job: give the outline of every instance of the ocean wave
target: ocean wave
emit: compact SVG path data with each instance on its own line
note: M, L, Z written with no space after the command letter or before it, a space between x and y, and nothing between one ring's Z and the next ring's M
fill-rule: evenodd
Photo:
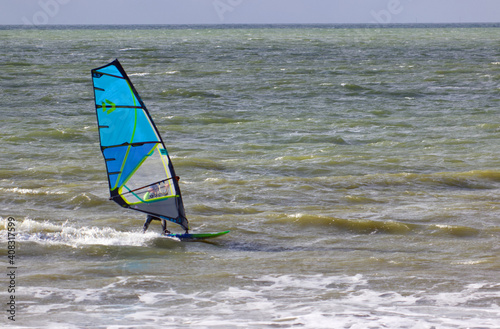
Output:
M23 195L63 195L67 193L63 191L51 190L47 190L39 188L25 188L14 187L10 188L0 188L0 191L4 193L11 193Z
M250 206L242 207L238 205L235 205L223 207L219 207L211 206L204 204L197 204L190 206L191 213L205 216L214 216L216 215L221 216L236 215L234 214L243 215L249 215L262 213L262 210L255 206Z
M225 165L217 161L203 158L175 158L175 165L180 168L185 167L189 168L189 167L205 169L212 170L217 170L221 171L225 169Z
M356 84L348 83L341 83L341 86L346 89L348 90L355 91L370 90L372 89L368 88Z
M110 227L88 227L90 226L75 227L67 222L61 223L54 223L47 221L34 220L30 218L16 221L16 242L23 243L30 242L39 244L45 246L68 246L74 248L78 248L87 247L95 245L106 246L150 246L155 243L158 244L158 239L167 240L178 241L177 239L161 238L158 233L152 232L143 233L139 230L133 231L119 231ZM0 227L7 229L7 218L0 218ZM0 240L6 239L7 234L2 234ZM98 252L106 253L106 249L102 249Z
M472 227L458 225L440 224L427 224L415 223L410 221L406 222L394 220L349 219L327 216L298 213L284 216L279 216L270 220L269 223L293 224L298 225L304 228L318 227L323 229L332 228L331 234L335 232L335 230L348 232L352 234L367 234L416 235L449 236L461 238L475 237L481 235L486 236L492 234L496 234L498 227L480 229Z
M449 188L478 189L490 189L497 188L500 181L500 171L492 170L475 170L466 172L453 172L423 173L388 173L361 175L357 176L319 177L310 179L316 184L328 186L351 189L358 188L365 186L379 186L422 185Z
M199 91L188 89L173 89L171 90L163 90L158 94L161 96L172 97L193 98L191 97L198 98L217 98L222 97L218 94L205 91Z
M500 297L500 286L496 283L486 282L473 284L455 283L455 291L443 291L431 288L427 291L398 293L396 283L390 285L391 277L379 278L388 282L385 289L370 289L370 277L360 274L344 275L324 274L310 275L290 274L240 275L233 277L229 273L216 276L217 281L231 281L234 285L223 287L208 285L200 292L178 284L166 283L164 278L153 276L126 276L118 272L115 277L101 276L102 283L94 287L79 288L62 286L52 287L33 285L23 289L32 302L27 304L23 320L27 323L39 324L39 317L53 311L52 321L67 323L67 315L81 323L91 324L93 318L87 315L98 316L99 326L129 326L176 327L195 326L199 328L231 327L238 328L254 327L265 328L281 327L328 328L356 328L379 327L402 328L463 327L495 328L500 312L497 304ZM127 303L126 308L119 305L103 307L102 302L111 299ZM168 309L168 317L158 313L159 309ZM64 276L52 274L51 279L64 280ZM186 308L190 309L188 321L186 317ZM197 275L199 280L208 279ZM210 283L214 280L214 273L211 277Z
M416 232L420 225L393 221L379 221L364 219L345 219L327 216L302 214L301 212L297 214L291 214L280 220L281 222L286 221L297 225L311 227L320 227L325 228L330 227L339 230L347 231L356 234L375 234L379 233L388 234L407 234L411 232Z
M45 128L43 129L35 130L27 132L25 134L16 136L15 141L19 142L42 141L45 143L48 141L53 142L53 141L62 142L71 142L86 143L90 143L95 141L95 139L92 135L93 131L89 132L87 129L63 128Z

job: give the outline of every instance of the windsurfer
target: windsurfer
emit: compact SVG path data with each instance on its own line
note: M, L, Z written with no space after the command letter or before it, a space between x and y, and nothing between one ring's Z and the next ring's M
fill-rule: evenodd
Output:
M151 215L148 215L144 224L143 228L143 232L146 232L150 224L153 220L160 220L162 225L162 234L167 234L171 233L167 228L167 221ZM146 200L162 196L157 185L152 185L154 186L149 187L148 191L145 195L144 199Z

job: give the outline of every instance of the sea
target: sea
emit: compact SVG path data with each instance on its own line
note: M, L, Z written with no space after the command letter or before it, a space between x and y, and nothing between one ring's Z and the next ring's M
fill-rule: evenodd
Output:
M0 325L4 328L314 328L414 328L500 328L500 24L422 25L149 26L54 26L37 28L8 26L0 27L0 142L1 148L0 177ZM175 167L192 232L232 231L227 235L204 242L185 242L160 236L160 223L153 223L145 234L141 231L146 215L120 207L110 200L105 165L100 150L90 70L119 58L158 127ZM167 227L178 234L183 230L172 222Z

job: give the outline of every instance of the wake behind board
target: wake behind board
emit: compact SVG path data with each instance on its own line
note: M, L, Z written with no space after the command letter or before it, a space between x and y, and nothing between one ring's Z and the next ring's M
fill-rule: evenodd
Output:
M230 232L229 230L225 231L213 233L193 233L173 234L169 234L164 236L167 237L172 237L180 239L182 241L200 241L213 238L219 237L226 234Z

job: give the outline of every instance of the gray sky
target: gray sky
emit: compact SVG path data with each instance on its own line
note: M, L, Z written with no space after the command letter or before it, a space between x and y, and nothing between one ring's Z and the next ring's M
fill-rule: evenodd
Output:
M0 24L33 25L62 24L231 24L237 23L258 24L309 23L409 23L500 22L500 0L0 0Z

